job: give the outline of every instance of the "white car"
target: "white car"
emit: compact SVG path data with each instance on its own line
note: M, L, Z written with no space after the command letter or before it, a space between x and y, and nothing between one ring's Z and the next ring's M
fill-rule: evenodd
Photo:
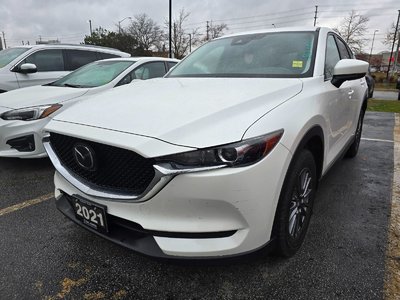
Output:
M44 44L42 45L21 46L10 48L0 51L0 93L6 92L14 89L49 83L58 79L77 69L82 66L97 60L122 57L130 57L129 53L122 52L116 49L89 45Z
M161 79L125 86L74 106L55 117L46 128L45 147L55 167L55 196L58 209L72 220L94 233L144 254L161 257L192 258L227 257L251 252L273 244L277 253L290 257L300 248L308 227L318 182L341 155L355 156L358 150L367 98L367 86L364 78L369 63L356 60L345 42L329 28L279 28L279 29L232 35L216 39L197 49Z
M176 64L178 60L162 58L142 57L144 58L117 58L98 61L87 65L52 83L41 86L37 86L14 90L0 95L0 157L38 158L48 156L42 145L43 133L43 127L56 115L68 107L95 94L129 83L136 79L148 79L164 76L169 69Z

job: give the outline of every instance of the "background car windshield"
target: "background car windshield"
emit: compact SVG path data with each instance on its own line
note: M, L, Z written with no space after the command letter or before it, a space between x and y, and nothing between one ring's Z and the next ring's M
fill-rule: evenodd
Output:
M280 33L268 33L245 35L224 38L212 41L199 48L172 70L168 77L307 77L312 76L313 62L313 51L315 32L282 32Z
M84 66L79 69L60 79L50 84L50 85L55 86L86 87L96 87L104 85L110 82L130 66L136 62L134 61L103 61L99 62L95 62L88 65Z
M30 49L31 48L9 48L11 49L7 49L0 51L0 68L4 67L20 55Z

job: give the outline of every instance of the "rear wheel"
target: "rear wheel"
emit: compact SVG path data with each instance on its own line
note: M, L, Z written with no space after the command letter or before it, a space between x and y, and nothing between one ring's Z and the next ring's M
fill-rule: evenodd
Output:
M311 217L315 195L317 178L316 171L316 166L314 158L312 154L309 150L305 149L295 156L295 160L291 165L286 176L280 198L274 223L273 233L277 240L277 246L276 253L282 256L289 257L295 254L301 246L305 237Z
M362 132L363 121L365 112L363 111L365 110L361 110L359 118L357 125L357 129L356 130L354 140L350 147L346 153L346 157L351 158L355 157L357 155L360 143Z

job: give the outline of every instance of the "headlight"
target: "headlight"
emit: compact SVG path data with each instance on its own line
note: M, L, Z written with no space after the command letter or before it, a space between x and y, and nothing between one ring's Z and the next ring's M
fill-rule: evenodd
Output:
M258 162L269 153L276 146L283 134L283 129L278 131L262 136L245 140L240 142L204 149L171 155L155 158L158 163L168 163L175 169L191 169L218 166L226 166L237 167L246 166Z
M4 113L0 115L1 118L5 120L18 120L29 121L33 120L42 119L50 115L62 107L63 106L59 104L55 104L53 105L49 105L33 107L12 110Z

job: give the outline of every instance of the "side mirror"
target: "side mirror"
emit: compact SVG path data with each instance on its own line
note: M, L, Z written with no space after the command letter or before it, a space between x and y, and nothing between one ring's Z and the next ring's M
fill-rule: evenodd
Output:
M334 86L338 88L346 81L359 79L365 76L368 71L369 64L364 61L353 59L341 59L335 66L333 72L333 76L331 82Z
M21 73L26 74L36 73L37 71L37 66L35 64L29 63L23 63L19 68L17 72Z

